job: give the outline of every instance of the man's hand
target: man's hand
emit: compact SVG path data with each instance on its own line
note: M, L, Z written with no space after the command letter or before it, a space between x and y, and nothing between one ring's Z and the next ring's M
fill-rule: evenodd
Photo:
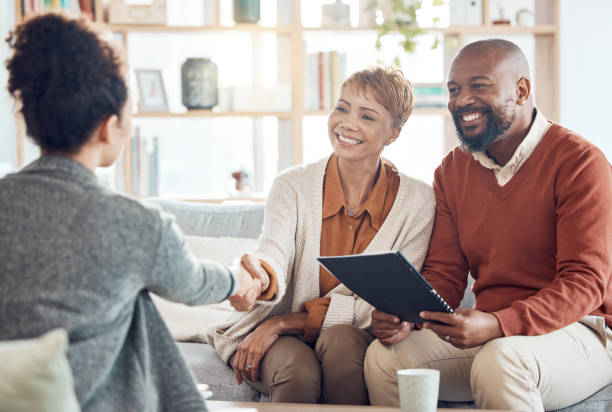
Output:
M426 311L419 313L422 318L443 323L424 322L423 327L431 330L437 334L440 338L447 341L458 348L465 349L481 345L493 339L505 336L504 335L496 315L472 309L461 308L454 314L439 312L430 312Z
M248 335L238 347L237 351L234 357L232 365L237 383L240 385L244 379L254 382L259 380L260 361L269 349L278 339L280 335L279 324L281 318L273 317L260 324L251 334Z
M270 281L269 275L261 265L258 258L250 254L246 254L242 256L240 263L232 266L231 268L237 275L239 283L239 289L237 293L229 297L230 304L238 311L248 311L252 309L256 302L257 297L268 288Z
M400 319L396 316L383 312L377 309L372 312L371 328L373 335L379 339L379 341L385 345L391 345L401 341L407 337L414 326L414 324L410 322L400 322Z

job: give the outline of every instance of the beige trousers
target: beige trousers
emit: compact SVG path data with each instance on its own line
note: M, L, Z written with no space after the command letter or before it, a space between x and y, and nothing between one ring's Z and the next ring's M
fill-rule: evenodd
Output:
M396 371L400 369L421 368L441 370L439 399L449 401L465 401L474 400L479 408L527 411L539 411L559 409L581 401L612 382L612 331L604 325L595 330L580 323L574 323L560 330L541 336L515 336L495 339L481 346L465 350L459 349L441 339L430 330L413 331L406 339L388 348L376 340L368 348L365 361L365 376L370 399L373 405L399 405Z
M295 337L286 335L279 338L270 348L262 360L260 370L260 381L248 383L257 390L270 396L272 402L348 404L368 404L368 400L363 371L363 362L367 347L374 339L368 332L350 325L335 325L322 332L313 349L310 345Z

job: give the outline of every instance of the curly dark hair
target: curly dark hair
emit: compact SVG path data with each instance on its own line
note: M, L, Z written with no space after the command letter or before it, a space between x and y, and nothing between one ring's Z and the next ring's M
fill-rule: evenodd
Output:
M112 46L102 39L89 22L84 19L73 19L60 14L50 13L37 16L19 25L6 41L14 53L7 61L6 66L9 72L8 91L16 100L21 102L21 111L24 117L28 133L40 148L51 152L75 153L88 139L96 128L110 115L120 115L127 98L127 88L122 72L122 61Z

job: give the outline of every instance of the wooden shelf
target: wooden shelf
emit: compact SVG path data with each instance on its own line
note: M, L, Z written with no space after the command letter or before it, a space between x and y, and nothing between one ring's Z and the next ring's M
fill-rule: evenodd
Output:
M140 112L132 114L134 118L204 118L227 117L267 117L269 116L283 118L287 118L291 117L292 113L288 111L284 112L266 111L259 111L227 112L217 112L210 110L191 110L186 112Z
M223 197L223 195L215 196L214 195L209 197L207 196L202 197L188 196L165 196L163 197L185 202L198 203L262 203L266 201L265 194L259 193L252 196L230 197Z
M304 116L327 116L331 113L332 109L322 109L320 110L307 110L304 112Z
M546 34L551 35L556 33L556 27L553 25L539 25L528 27L523 27L507 25L484 25L482 26L459 26L440 28L422 28L427 33L439 33L445 35L458 35L501 34L512 35L521 34L542 35ZM342 31L351 32L369 32L367 31L377 32L377 28L359 27L328 27L310 28L303 28L304 32L319 32L323 31L338 32Z
M413 110L412 115L449 115L448 109L445 107L415 107ZM332 109L326 109L324 110L308 110L304 112L304 116L327 116L331 113Z
M155 33L159 32L163 33L174 32L200 32L223 31L236 31L259 32L274 32L286 34L292 34L295 30L290 26L265 27L253 24L239 24L232 26L211 25L203 26L176 26L154 25L133 25L111 24L105 24L104 27L111 31L124 32L151 32Z
M345 31L349 32L354 31L377 31L377 27L347 27L325 26L323 27L304 27L301 29L305 32L319 32L330 31L332 32Z
M439 115L450 116L450 114L447 107L415 107L411 115Z
M495 34L505 35L528 34L536 35L541 34L549 34L551 35L556 33L556 27L553 25L538 25L530 27L522 27L507 25L487 25L483 26L461 26L437 29L433 28L426 30L433 32L439 32L446 35Z

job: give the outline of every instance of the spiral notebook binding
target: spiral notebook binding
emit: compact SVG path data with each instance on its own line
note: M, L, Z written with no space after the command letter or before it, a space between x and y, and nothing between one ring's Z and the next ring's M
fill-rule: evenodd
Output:
M399 257L416 276L420 280L422 285L433 294L434 294L436 298L447 312L448 313L455 313L453 309L423 277L416 268L414 268L410 262L406 259L400 251L396 251L395 255Z
M435 295L436 298L442 305L446 310L449 313L454 313L453 309L452 308L438 293L435 289L431 288L430 291L431 293Z

